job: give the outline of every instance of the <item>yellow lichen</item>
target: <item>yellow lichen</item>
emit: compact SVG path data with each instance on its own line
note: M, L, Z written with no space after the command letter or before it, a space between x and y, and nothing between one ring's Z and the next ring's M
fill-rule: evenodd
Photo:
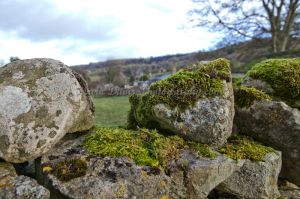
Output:
M42 171L45 173L49 173L54 169L50 166L46 166L44 167L43 167Z

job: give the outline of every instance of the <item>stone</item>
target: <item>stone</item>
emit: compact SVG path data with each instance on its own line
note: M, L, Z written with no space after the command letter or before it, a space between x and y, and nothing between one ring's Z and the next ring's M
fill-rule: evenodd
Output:
M124 157L101 157L89 154L85 149L81 148L84 137L71 137L68 135L56 145L53 149L43 156L40 163L38 163L39 182L47 187L51 187L52 191L58 192L62 195L72 198L101 198L175 198L205 199L211 190L237 170L243 165L243 161L237 162L220 154L214 159L200 157L191 151L185 150L181 153L179 158L173 162L165 169L146 166L137 166L131 159ZM85 162L86 166L86 171L74 176L67 180L58 176L57 171L58 165L69 160ZM73 169L76 165L72 164Z
M94 109L85 81L77 74L72 72L70 68L58 61L50 59L30 59L15 61L6 65L0 69L0 157L9 162L20 163L35 159L53 147L67 132L72 133L72 132L88 130L94 125Z
M226 157L218 153L216 159L210 159L198 157L193 153L186 151L181 154L180 158L176 162L176 166L170 167L169 174L175 183L179 178L182 186L186 186L187 190L187 198L194 199L207 197L212 190L219 184L231 176L235 172L239 170L243 165L245 161L244 160L236 161Z
M0 163L0 198L3 199L34 199L32 198L39 199L49 199L50 197L50 192L45 188L39 185L35 180L25 176L17 176L17 175L12 164L8 163Z
M178 109L171 109L163 104L154 105L153 109L154 115L157 121L166 129L170 130L183 137L195 141L215 146L220 146L226 143L227 138L231 135L233 118L234 114L231 87L227 89L226 90L226 96L224 100L224 98L216 97L212 99L205 99L197 101L195 105L187 109L183 112L178 113Z
M242 85L250 87L254 87L265 92L270 95L277 100L283 101L291 107L300 109L300 58L288 58L286 59L268 59L261 62L255 65L249 70L241 83Z
M161 129L162 132L167 131L187 139L199 142L213 146L219 146L223 145L231 134L232 130L234 113L234 101L229 61L223 59L219 59L211 62L201 63L192 67L180 71L164 80L157 82L150 87L150 91L141 95L134 95L130 97L131 109L129 116L129 128L133 128L137 126L141 127Z
M245 160L245 162L241 169L235 172L218 186L217 189L234 195L239 198L252 199L271 199L278 198L280 195L277 184L278 178L279 173L281 168L281 154L278 150L276 153L270 153L266 154L264 161L257 161Z
M2 187L1 185L6 184L6 180L7 181L17 176L16 172L12 164L4 162L0 162L0 183L0 187Z
M236 109L235 123L240 133L247 135L269 146L282 152L282 168L280 176L298 185L300 185L300 136L300 112L297 108L292 108L283 102L271 101L254 101L250 107L245 107L243 108L236 106L235 111Z
M264 81L263 81L259 79L254 79L250 77L246 76L243 80L241 84L242 85L248 87L253 87L266 93L273 94L274 92L270 85Z
M281 181L279 184L279 189L282 199L300 199L300 188L296 185L287 181Z

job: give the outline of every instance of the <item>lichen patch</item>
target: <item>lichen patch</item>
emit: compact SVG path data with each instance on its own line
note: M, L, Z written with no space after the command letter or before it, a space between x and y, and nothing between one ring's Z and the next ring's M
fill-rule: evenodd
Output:
M8 117L9 119L13 119L24 113L30 112L29 111L31 107L31 101L27 93L22 90L21 88L12 86L5 86L7 87L0 88L0 115L2 115Z
M25 76L22 71L20 71L15 73L14 73L12 77L14 79L21 79Z

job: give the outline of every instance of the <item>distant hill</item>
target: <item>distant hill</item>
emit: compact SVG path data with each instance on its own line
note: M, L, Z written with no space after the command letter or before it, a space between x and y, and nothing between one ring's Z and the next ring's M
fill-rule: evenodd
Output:
M196 62L201 61L212 60L221 57L229 59L232 63L232 71L236 73L242 73L247 71L254 64L264 59L271 58L294 57L300 57L300 40L295 40L291 41L290 49L297 49L282 53L278 53L276 54L272 53L270 46L270 41L266 40L258 40L245 42L233 45L215 50L203 52L196 52L185 54L179 54L145 58L127 59L122 59L110 60L102 62L90 63L86 65L81 65L73 66L73 69L82 74L88 81L90 87L94 88L100 85L110 83L121 87L127 84L131 84L139 80L141 76L146 75L152 77L159 74L170 73L178 71L178 70Z
M272 53L270 41L266 39L264 40L257 40L245 42L233 45L215 50L207 52L200 52L196 54L196 60L209 60L214 59L219 57L223 57L229 59L232 63L232 71L237 73L241 72L245 72L249 70L249 69L253 64L265 59L272 58L296 57L300 57L300 39L295 39L290 42L289 49L293 49L283 53Z

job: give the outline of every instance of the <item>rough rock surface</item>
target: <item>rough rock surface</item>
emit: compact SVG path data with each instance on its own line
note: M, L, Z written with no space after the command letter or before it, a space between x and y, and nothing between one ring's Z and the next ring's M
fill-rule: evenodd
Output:
M208 98L197 101L195 105L189 108L182 112L179 111L178 108L172 109L168 107L163 104L159 104L153 107L154 117L157 122L159 122L162 127L171 131L186 138L203 143L212 145L219 146L223 145L231 134L234 114L234 106L232 88L231 84L224 82L225 92L224 97L220 97Z
M243 165L243 161L238 163L219 154L217 158L212 160L198 157L190 151L186 151L182 153L177 161L172 163L165 171L161 169L157 169L145 166L138 166L131 160L127 158L99 157L90 155L86 151L79 147L83 140L80 136L79 138L62 141L51 151L42 157L40 169L40 175L45 177L39 177L43 182L46 187L50 187L57 190L63 195L73 198L97 198L101 197L106 198L178 198L205 199L211 190L237 170ZM87 169L86 174L65 182L61 181L53 172L44 172L51 168L55 170L57 163L61 162L67 159L73 159L76 158L84 159L87 163Z
M169 172L171 177L174 182L182 183L182 186L186 186L187 190L187 198L195 199L200 198L205 198L218 184L222 182L229 177L243 166L244 160L237 162L218 153L216 159L207 159L199 157L196 157L194 153L189 152L185 151L176 162L176 166L171 167Z
M283 102L267 101L255 101L252 106L245 108L236 107L236 113L235 122L240 132L254 138L254 139L274 148L282 152L282 170L280 176L287 179L295 184L300 185L300 112L298 109L290 107Z
M246 160L242 168L234 173L217 187L219 190L235 195L240 198L251 199L269 199L278 198L280 195L277 184L278 178L279 173L281 168L281 155L280 151L275 153L268 153L265 157L264 161L257 161Z
M70 68L58 61L50 59L33 59L29 60L21 60L10 63L0 69L0 157L9 162L20 163L39 157L50 149L68 132L73 132L86 130L92 127L94 118L93 109L89 94L86 90L85 82L81 79L79 75L74 75Z
M25 176L17 176L13 166L11 164L7 163L0 163L0 198L3 199L49 199L50 197L50 192L46 189L38 184L35 180Z
M287 181L283 181L285 182L281 182L279 188L280 193L282 198L287 199L300 199L300 188L294 184Z

